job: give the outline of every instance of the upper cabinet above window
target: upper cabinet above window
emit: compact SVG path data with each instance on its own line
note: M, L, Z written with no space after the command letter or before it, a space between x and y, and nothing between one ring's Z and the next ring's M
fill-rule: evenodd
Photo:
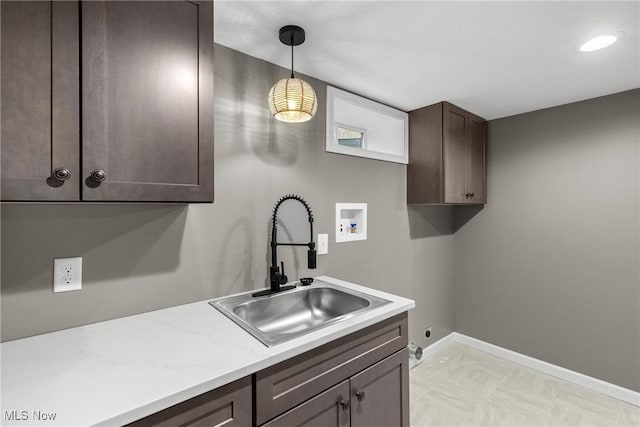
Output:
M44 201L213 202L213 2L172 2L125 1L115 2L12 2L2 1L2 199L13 201Z
M326 151L336 153L406 164L408 160L408 115L404 112L356 95L328 86L327 91L327 106Z

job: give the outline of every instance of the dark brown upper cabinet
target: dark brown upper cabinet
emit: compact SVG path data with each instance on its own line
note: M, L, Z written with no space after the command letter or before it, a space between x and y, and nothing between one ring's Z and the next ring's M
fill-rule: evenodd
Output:
M213 5L212 1L194 2L109 1L105 2L2 2L2 200L28 201L61 200L143 202L213 202Z
M52 200L75 201L80 200L79 125L79 47L78 2L25 2L1 1L1 11L1 167L1 195L3 200Z
M82 2L82 166L84 182L82 200L165 201L213 201L213 11L211 2L163 1L117 2L89 2Z
M486 121L478 116L447 102L442 102L409 112L409 163L407 169L407 203L412 204L482 204L486 203L485 162Z

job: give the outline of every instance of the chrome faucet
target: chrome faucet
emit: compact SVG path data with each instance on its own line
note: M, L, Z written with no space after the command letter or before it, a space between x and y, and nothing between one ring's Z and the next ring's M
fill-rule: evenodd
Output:
M288 280L284 270L284 264L282 261L278 266L277 253L277 246L308 246L307 257L307 265L309 269L316 269L316 253L315 244L313 240L313 215L309 206L304 199L296 195L286 195L278 200L274 208L272 217L271 240L270 244L271 248L270 289L255 293L253 296L261 296L268 295L284 291L295 287L295 285L283 286ZM287 200L295 200L301 203L305 208L307 212L310 229L310 238L308 243L277 243L277 213L280 205Z

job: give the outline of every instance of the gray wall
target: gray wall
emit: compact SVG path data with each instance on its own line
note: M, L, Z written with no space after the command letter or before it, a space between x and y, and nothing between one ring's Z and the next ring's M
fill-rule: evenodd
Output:
M415 299L418 307L409 314L412 340L421 342L423 326L434 326L434 340L453 331L453 240L450 209L441 207L406 208L406 169L403 165L325 153L325 83L310 79L321 101L316 117L308 124L283 124L271 118L265 101L269 89L276 80L288 75L288 71L217 45L215 49L215 154L216 199L214 204L190 205L29 205L2 205L2 337L4 341L266 286L269 218L276 199L289 192L303 196L314 210L316 232L330 233L329 254L318 258L318 270L306 271L306 252L302 249L280 249L289 277L326 274ZM368 241L336 244L332 235L335 202L365 202L369 203ZM52 294L52 262L55 257L83 256L83 291Z
M457 331L632 389L640 390L639 188L639 90L490 122L488 152L488 203L483 210L427 206L407 207L405 166L324 152L324 83L310 78L322 102L315 119L307 124L289 125L270 119L265 100L269 87L288 71L216 45L216 171L216 202L211 205L48 205L38 204L2 205L1 337L4 341L266 286L269 218L275 200L286 193L298 193L309 201L314 211L316 232L330 233L330 254L318 257L318 270L306 271L305 250L284 248L281 252L290 277L326 274L415 299L417 306L409 316L411 340L422 343L422 328L434 326L433 341L454 330L454 278L455 282L455 323ZM369 240L335 245L332 235L335 202L369 202ZM53 295L51 281L53 257L83 256L84 290Z
M454 239L455 267L455 325L456 331L640 392L639 160L640 122L640 89L619 94L502 119L490 122L488 152L488 205L457 232Z

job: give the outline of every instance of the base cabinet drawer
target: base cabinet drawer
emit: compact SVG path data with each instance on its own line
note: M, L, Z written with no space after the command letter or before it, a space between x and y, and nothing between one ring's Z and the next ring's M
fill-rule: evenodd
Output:
M177 426L186 427L215 427L219 426L232 427L250 427L252 423L252 396L251 377L247 377L240 380L188 400L129 424L130 427L173 427Z

